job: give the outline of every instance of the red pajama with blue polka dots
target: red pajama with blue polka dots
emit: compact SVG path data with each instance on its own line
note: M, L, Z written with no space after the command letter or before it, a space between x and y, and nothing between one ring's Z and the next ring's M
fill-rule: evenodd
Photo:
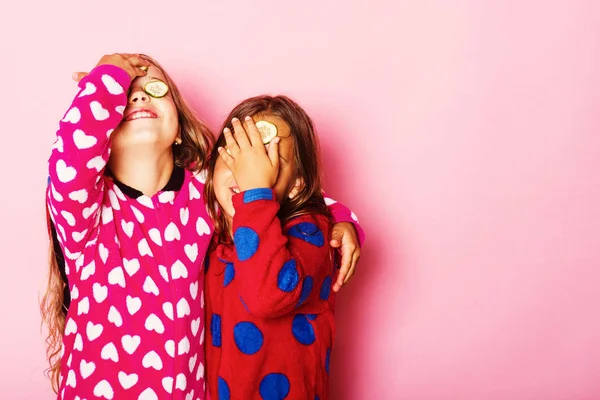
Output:
M225 244L214 243L209 254L206 267L205 289L207 306L207 376L211 400L250 399L265 400L328 399L329 363L335 328L333 316L334 296L331 288L335 278L333 255L328 242L330 235L330 221L326 216L311 214L296 217L283 227L277 215L279 206L271 189L253 189L234 195L233 243Z

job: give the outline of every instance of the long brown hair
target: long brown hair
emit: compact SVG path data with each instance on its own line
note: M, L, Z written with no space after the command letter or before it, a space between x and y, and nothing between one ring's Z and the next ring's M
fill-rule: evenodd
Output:
M64 271L64 260L61 249L58 245L55 231L46 205L47 222L49 235L49 272L47 288L40 305L42 323L46 325L48 332L45 340L47 345L46 354L49 366L45 373L51 381L53 390L58 393L59 386L60 366L67 309L65 291L68 295L68 285ZM175 83L161 66L149 56L141 54L140 56L154 65L163 73L177 111L182 144L172 146L174 160L176 165L193 171L199 171L205 168L206 156L211 148L214 141L214 136L210 130L203 122L199 120L183 99ZM61 272L59 260L63 267Z
M233 131L231 120L235 117L241 120L246 116L261 115L271 115L280 117L289 125L294 144L294 155L296 169L294 179L303 178L304 185L300 192L292 199L285 197L282 201L278 215L283 225L293 218L308 213L316 213L325 215L331 218L329 210L324 201L321 182L320 155L319 143L312 120L302 108L293 100L283 95L274 96L262 95L244 100L232 110L221 128L220 133L227 127ZM221 133L207 161L207 178L205 188L205 196L208 207L208 211L215 225L215 232L219 241L224 242L229 240L229 226L225 216L217 202L213 186L214 169L219 156L218 147L225 147L225 136Z

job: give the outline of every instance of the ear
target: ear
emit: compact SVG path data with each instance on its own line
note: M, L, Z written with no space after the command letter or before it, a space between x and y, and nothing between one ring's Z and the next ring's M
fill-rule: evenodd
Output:
M304 189L305 185L303 178L296 178L294 185L287 196L291 199L295 198L303 189Z

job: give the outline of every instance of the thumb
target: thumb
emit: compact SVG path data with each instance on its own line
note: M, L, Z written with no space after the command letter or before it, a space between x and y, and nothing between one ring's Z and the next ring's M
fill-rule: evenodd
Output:
M330 246L334 248L338 248L341 246L343 233L342 235L339 231L334 228L331 235Z
M74 72L72 75L72 79L77 82L78 82L86 76L89 74L86 72Z
M270 160L273 167L278 169L279 167L279 143L280 139L279 137L275 137L271 142L268 148L268 155Z

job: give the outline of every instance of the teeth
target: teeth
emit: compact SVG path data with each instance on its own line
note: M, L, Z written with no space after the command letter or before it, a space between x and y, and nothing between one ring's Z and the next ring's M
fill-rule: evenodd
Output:
M142 112L137 112L130 116L130 119L133 120L141 118L152 118L154 117L153 114L149 113L150 112L140 111Z
M232 188L231 190L236 194L239 194L240 193L239 189Z

